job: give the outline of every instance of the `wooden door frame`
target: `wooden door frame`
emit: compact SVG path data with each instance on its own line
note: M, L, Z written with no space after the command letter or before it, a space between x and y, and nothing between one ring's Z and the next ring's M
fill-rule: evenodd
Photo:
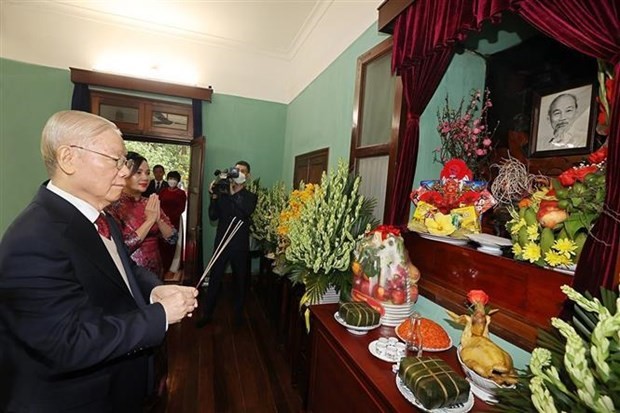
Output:
M204 179L204 167L206 140L205 136L201 136L193 139L190 146L199 145L200 153L202 158L200 163L201 169L198 174L198 181L195 186L197 188L196 195L198 198L196 216L196 228L190 228L190 218L189 220L190 205L193 189L192 182L188 181L188 203L187 236L189 238L191 230L195 232L196 245L193 248L193 263L189 260L191 264L185 268L189 270L184 271L183 283L189 285L195 285L202 271L203 265L203 218L202 214ZM193 160L192 156L194 153L190 148L190 175L191 173ZM186 258L189 256L186 252Z
M385 221L391 206L392 195L395 189L394 184L396 176L400 131L404 131L406 127L406 104L403 98L403 90L401 76L396 76L390 136L388 143L365 146L360 146L361 138L361 131L363 127L364 89L366 78L366 67L374 61L392 52L393 39L390 37L372 48L358 58L354 100L353 120L351 134L349 169L354 172L358 172L358 159L389 155L388 168L386 180L386 193L384 203L384 212L383 221Z

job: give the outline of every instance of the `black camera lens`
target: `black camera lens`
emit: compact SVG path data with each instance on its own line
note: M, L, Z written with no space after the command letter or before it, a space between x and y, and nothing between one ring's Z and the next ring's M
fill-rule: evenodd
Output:
M228 177L231 178L235 178L239 177L239 171L237 168L233 167L229 169L228 173Z

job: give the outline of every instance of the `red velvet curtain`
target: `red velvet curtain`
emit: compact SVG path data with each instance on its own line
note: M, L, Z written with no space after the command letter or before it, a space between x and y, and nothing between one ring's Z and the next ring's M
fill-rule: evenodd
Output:
M403 93L406 101L407 117L406 129L400 140L397 158L397 168L394 189L390 201L386 224L401 225L407 222L409 213L409 197L416 167L419 142L419 118L433 95L453 56L453 44L462 38L464 34L474 23L471 5L467 6L463 0L427 1L417 0L397 18L394 27L394 42L392 62L393 69L403 77Z
M453 42L464 38L468 30L478 29L484 21L499 19L501 11L508 10L515 12L539 30L555 40L583 53L613 63L616 78L611 127L608 138L609 150L607 180L606 213L602 214L593 232L598 241L590 237L584 248L575 276L574 284L577 290L598 293L599 286L613 288L619 281L614 269L620 244L620 226L618 222L620 207L620 107L619 87L620 63L620 33L619 2L614 0L417 0L398 17L395 23L393 61L393 68L402 75L410 68L412 77L406 84L403 76L404 93L409 104L408 123L398 158L396 189L392 198L388 215L392 224L403 224L408 218L409 195L415 170L419 137L419 116L433 94L425 89L421 96L411 85L421 85L423 70L415 71L415 67L423 68L443 50L448 49ZM445 66L436 66L431 69L442 76L450 62L448 58Z
M400 71L402 79L407 111L406 129L400 140L397 156L397 168L394 189L390 201L391 208L388 212L386 223L390 225L399 225L408 221L410 203L409 196L412 186L418 154L419 140L419 124L420 116L433 95L446 70L453 56L453 47L443 47L422 61Z

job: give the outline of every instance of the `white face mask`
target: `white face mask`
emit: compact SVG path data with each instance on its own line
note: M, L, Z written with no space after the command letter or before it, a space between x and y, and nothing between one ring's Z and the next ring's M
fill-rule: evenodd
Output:
M240 172L239 173L238 177L234 178L233 177L234 182L238 184L242 184L245 183L246 179L246 177L244 173Z
M178 182L179 181L172 179L167 180L168 184L171 188L175 188L177 186Z

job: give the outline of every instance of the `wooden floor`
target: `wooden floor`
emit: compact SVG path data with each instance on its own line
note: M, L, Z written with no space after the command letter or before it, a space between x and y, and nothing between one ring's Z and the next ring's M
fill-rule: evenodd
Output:
M184 319L182 323L170 327L167 337L169 363L168 390L167 400L161 402L158 411L170 413L234 412L301 412L301 399L298 392L291 387L291 374L283 343L277 342L274 328L265 315L253 290L248 295L245 305L245 323L240 327L233 327L231 283L224 281L221 295L212 323L201 329L195 327L196 318Z

